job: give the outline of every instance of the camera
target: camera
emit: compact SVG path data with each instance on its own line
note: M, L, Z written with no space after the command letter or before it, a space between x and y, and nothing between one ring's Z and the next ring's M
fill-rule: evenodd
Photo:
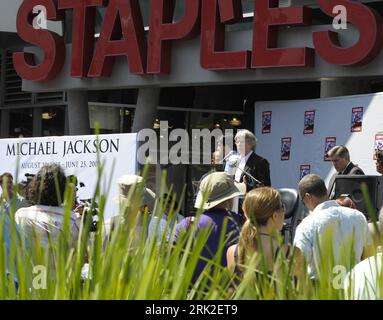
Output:
M88 223L86 219L91 219L90 224L90 232L96 232L97 230L99 218L99 213L98 204L94 202L92 202L92 199L87 199L85 200L80 200L80 204L74 209L76 213L79 218L83 219L84 223Z

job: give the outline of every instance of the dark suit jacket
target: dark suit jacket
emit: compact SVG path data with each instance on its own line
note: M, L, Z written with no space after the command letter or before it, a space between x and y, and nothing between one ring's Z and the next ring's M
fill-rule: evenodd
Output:
M253 176L256 179L263 183L264 186L271 186L269 162L265 159L261 157L253 152L247 161L243 170ZM257 184L252 183L251 178L247 176L246 181L247 179L247 192L254 188ZM246 175L243 172L240 178L240 182L243 182L243 177Z
M335 180L337 176L342 175L364 175L364 173L362 169L350 162L346 168L342 173L335 173L331 178L329 183L328 194L329 198L333 192L333 190L335 187Z

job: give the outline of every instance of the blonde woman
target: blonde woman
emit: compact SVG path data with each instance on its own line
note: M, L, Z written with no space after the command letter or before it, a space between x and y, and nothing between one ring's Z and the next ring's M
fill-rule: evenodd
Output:
M259 261L262 265L253 267L259 267L262 271L266 267L267 271L271 272L280 248L279 237L284 221L285 211L279 192L273 188L267 187L263 187L252 190L248 193L243 204L243 210L247 220L242 228L239 239L239 243L231 246L227 252L228 269L237 273L241 273L242 266L248 263L255 253L259 253L261 259ZM286 255L287 253L287 248L283 247Z

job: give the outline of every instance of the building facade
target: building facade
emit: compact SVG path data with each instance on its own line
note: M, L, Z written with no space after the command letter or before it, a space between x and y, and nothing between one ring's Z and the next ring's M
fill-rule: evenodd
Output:
M254 105L257 101L302 99L375 92L383 90L383 55L378 52L370 62L360 66L335 66L315 53L315 64L311 66L282 66L278 68L236 68L231 60L227 62L227 70L211 70L201 67L201 50L203 31L190 39L174 41L171 48L171 63L169 72L140 75L132 73L124 57L117 58L110 76L92 77L71 77L73 39L76 35L73 10L65 10L65 17L56 22L49 21L42 27L56 32L65 42L66 56L62 70L55 78L43 82L23 80L17 72L12 53L25 51L34 52L38 61L43 59L41 51L23 39L16 27L19 7L24 1L4 0L0 3L1 70L0 79L0 138L7 138L92 134L97 122L101 133L116 133L137 132L145 127L159 130L158 122L168 121L169 131L180 128L189 130L203 128L237 129L241 128L254 129ZM254 49L255 29L254 6L273 2L258 0L224 1L218 5L234 4L232 13L222 9L217 14L215 29L224 38L217 41L213 51L242 52ZM313 48L313 32L333 29L334 18L327 14L318 0L280 0L280 8L305 5L311 9L312 18L308 26L280 26L276 40L278 48L303 47ZM190 165L175 166L154 166L152 172L153 177L159 176L161 169L168 169L168 182L174 184L176 190L181 190L186 180L190 194L194 182L210 169L206 166ZM92 41L98 42L107 28L107 8L99 6L95 10L94 29L84 29L92 32ZM351 47L361 35L350 22L346 30L338 30L343 47ZM150 37L150 0L140 0L139 3L147 39ZM187 1L175 1L176 5L173 18L167 23L181 21L188 13ZM383 15L383 1L368 1L357 1ZM202 7L201 20L205 27L209 24L209 15ZM38 9L35 16L43 18L36 23L45 23L42 14ZM238 2L242 11L238 17ZM211 6L218 2L209 0ZM41 1L41 3L57 3L50 1ZM253 52L253 62L257 56ZM206 10L209 6L203 1ZM225 13L230 16L225 20ZM283 65L283 56L280 61Z

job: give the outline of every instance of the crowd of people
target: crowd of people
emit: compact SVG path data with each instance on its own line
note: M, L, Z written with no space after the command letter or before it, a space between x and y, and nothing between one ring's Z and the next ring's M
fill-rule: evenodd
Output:
M220 261L221 267L227 267L237 279L241 279L249 266L257 270L261 266L265 277L274 272L278 258L294 259L294 276L306 273L314 281L320 278L323 270L332 266L342 264L352 274L365 275L366 259L377 259L381 254L377 248L381 244L378 237L372 237L365 215L356 209L350 197L334 198L336 175L363 174L362 169L352 163L347 147L337 146L330 150L328 154L337 172L331 179L328 188L320 175L310 174L302 178L297 187L300 199L309 213L298 226L292 243L281 240L281 231L285 221L285 205L279 191L271 187L269 161L256 154L256 137L249 130L240 130L234 138L237 153L226 143L234 137L225 136L219 141L217 150L213 154L214 169L201 179L195 201L195 208L202 213L195 216L182 216L176 199L170 194L164 195L162 215L158 216L155 209L159 199L154 192L145 186L142 176L126 175L119 179L119 197L115 200L124 208L131 208L137 205L139 234L143 232L148 239L154 239L158 243L176 244L192 227L197 233L207 229L209 233L193 276L193 283L203 273L208 259L212 259L222 249ZM0 181L2 189L1 201L4 214L4 241L10 247L7 230L11 219L15 219L18 231L25 235L27 239L39 239L44 246L63 229L64 219L65 189L72 184L57 164L43 166L32 180L28 188L28 202L14 191L12 174L8 173L1 174ZM102 230L104 239L110 239L115 229L121 224L132 223L127 216L106 219ZM70 243L74 246L79 235L81 216L74 203L70 218ZM378 172L383 174L383 151L376 151L376 167ZM140 201L136 205L130 191L132 187L141 191ZM383 213L381 213L378 231L383 231ZM323 258L328 253L333 259L327 260ZM72 185L73 193L77 189Z

